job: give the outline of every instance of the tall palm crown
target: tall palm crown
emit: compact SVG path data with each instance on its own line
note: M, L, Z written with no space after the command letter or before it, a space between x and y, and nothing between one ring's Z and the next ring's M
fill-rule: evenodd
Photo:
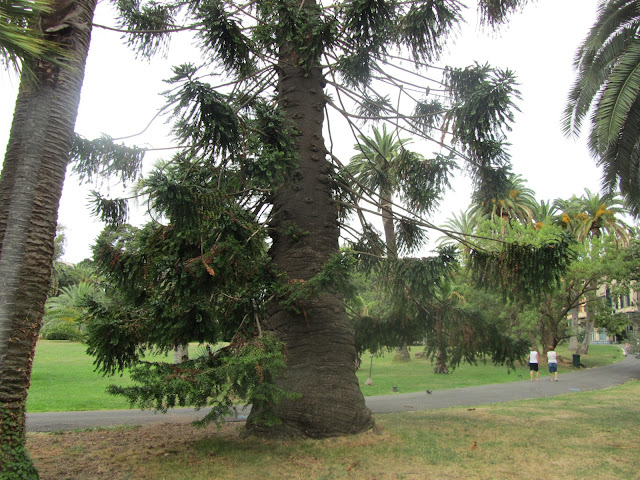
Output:
M558 209L554 203L549 201L541 200L537 206L533 210L533 219L536 229L542 228L542 226L554 223Z
M534 211L538 206L534 191L525 186L526 181L519 175L512 176L508 178L507 190L504 195L498 198L493 198L489 201L478 203L471 208L470 213L481 218L493 219L497 217L501 217L506 220L513 219L518 221L523 224L527 224L532 221Z
M575 56L576 79L569 96L563 122L566 134L578 134L589 111L593 108L590 124L589 149L603 170L603 185L610 192L621 190L634 216L640 215L640 38L638 34L640 27L640 0L601 0L596 21Z
M560 225L573 231L576 235L579 241L583 241L592 236L598 237L604 232L614 235L619 243L627 245L629 241L629 226L620 218L626 211L618 197L607 194L602 196L597 193L592 193L589 189L585 189L585 194L579 198L574 196L568 200L555 200L554 205L560 213L559 218Z
M423 230L415 227L405 215L394 214L394 197L397 196L407 214L419 215L430 212L437 204L448 184L447 177L449 170L455 166L451 159L439 156L433 159L426 159L420 154L407 150L404 146L410 143L410 139L401 139L394 133L388 132L384 124L382 131L374 127L372 137L359 136L359 142L353 147L358 153L352 157L345 171L355 182L353 190L357 192L361 202L365 197L378 196L375 202L381 211L388 254L396 256L399 250L410 251L421 246L426 238Z
M452 244L457 246L463 253L463 261L466 261L471 251L471 237L478 226L478 218L467 209L458 213L453 213L453 217L448 219L441 227L445 231L445 235L439 238L439 245L448 245Z
M400 157L408 153L403 147L411 141L408 139L399 139L393 134L388 132L384 124L382 131L373 127L373 137L359 136L359 142L354 147L359 153L353 156L347 169L359 183L358 188L377 192L382 196L386 194L393 194L398 188L398 170Z

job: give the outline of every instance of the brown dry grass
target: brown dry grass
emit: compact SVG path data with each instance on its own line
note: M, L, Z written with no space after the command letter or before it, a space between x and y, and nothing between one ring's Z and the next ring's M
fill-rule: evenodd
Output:
M377 431L350 437L321 440L270 441L240 437L242 425L226 425L219 430L212 426L204 429L172 424L60 434L28 434L28 447L43 480L81 480L98 479L119 480L290 479L348 479L361 480L422 479L480 479L575 480L594 479L613 480L640 478L640 438L636 433L640 420L640 381L631 383L607 390L473 408L460 408L377 416Z

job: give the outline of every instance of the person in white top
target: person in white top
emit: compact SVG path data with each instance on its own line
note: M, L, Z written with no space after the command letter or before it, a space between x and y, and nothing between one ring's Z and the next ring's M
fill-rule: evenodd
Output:
M540 380L539 379L539 355L536 347L535 346L530 350L529 361L530 373L531 381L533 381L533 377L534 371L536 374L536 381Z
M554 346L550 346L547 353L548 365L549 372L551 376L551 381L554 381L554 374L555 376L555 381L558 382L557 363L557 354L554 350Z

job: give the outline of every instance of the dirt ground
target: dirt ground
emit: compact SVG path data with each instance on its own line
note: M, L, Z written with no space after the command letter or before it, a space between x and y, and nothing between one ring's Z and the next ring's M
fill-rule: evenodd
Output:
M214 424L202 429L183 424L161 424L137 427L128 427L82 432L63 432L54 434L34 433L27 434L27 448L42 480L65 480L98 479L118 480L147 478L145 472L139 470L140 466L155 458L178 454L182 455L193 451L193 445L202 439L214 434L218 436L237 436L240 424L226 424L219 431Z

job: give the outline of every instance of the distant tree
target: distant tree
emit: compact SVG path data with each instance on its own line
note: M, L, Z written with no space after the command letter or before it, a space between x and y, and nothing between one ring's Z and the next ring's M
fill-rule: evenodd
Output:
M598 237L606 232L614 235L620 245L628 244L630 237L629 233L630 227L622 220L622 216L627 212L617 197L609 194L601 195L597 193L592 193L589 189L585 189L585 194L580 197L573 197L568 200L556 200L554 205L560 213L560 225L572 231L577 237L578 241L583 242L594 236Z
M556 222L557 216L557 206L553 204L553 202L541 200L532 210L534 224L537 229L542 228L542 226L551 224Z
M40 331L41 338L52 340L73 340L82 341L84 337L84 324L87 314L87 307L90 301L95 301L95 297L100 294L95 285L87 282L82 282L69 286L61 287L59 294L53 297L49 297L45 305L45 311L43 319L43 325Z
M470 210L471 215L481 218L493 219L499 217L508 220L516 220L523 224L526 224L532 221L534 209L538 206L533 190L525 187L526 180L519 175L509 175L507 182L506 189L503 194L496 198L473 205Z
M410 141L406 139L397 139L395 133L387 132L385 124L381 132L374 127L372 137L360 136L359 141L354 147L359 153L353 156L345 171L354 181L353 189L359 194L357 201L366 195L376 197L381 213L387 254L391 257L396 258L399 250L406 252L414 251L424 244L425 231L415 227L414 223L405 220L405 215L393 215L394 196L405 211L420 215L428 213L436 207L448 184L449 171L455 166L452 160L440 157L430 160L405 148Z

